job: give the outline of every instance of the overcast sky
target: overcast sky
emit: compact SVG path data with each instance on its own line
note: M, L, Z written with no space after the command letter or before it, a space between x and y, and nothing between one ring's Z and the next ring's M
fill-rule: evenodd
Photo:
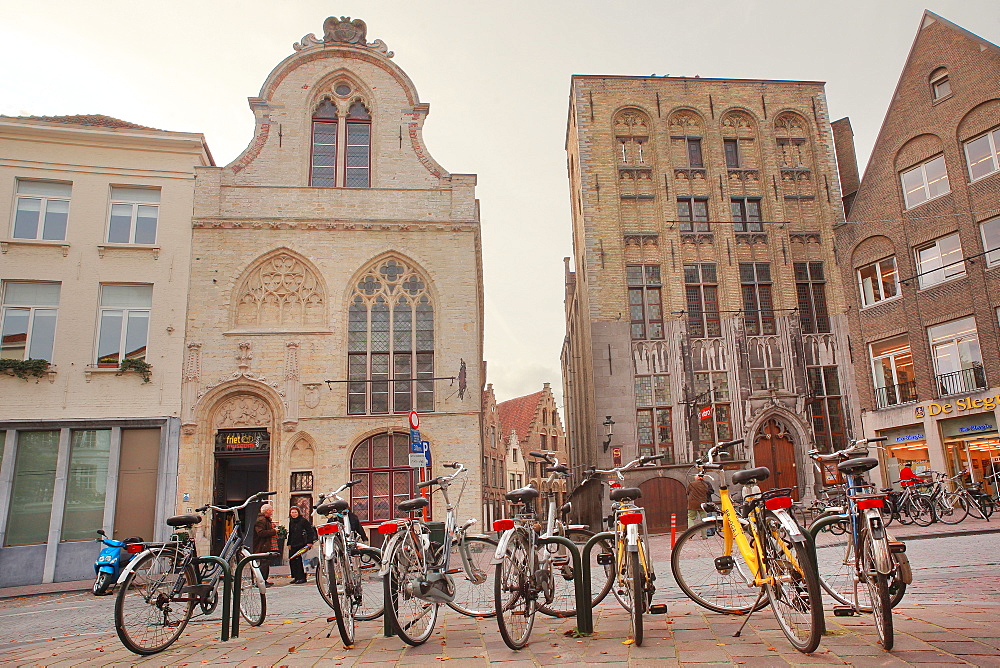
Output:
M370 40L383 39L431 109L423 135L434 158L451 173L478 173L485 272L487 377L500 401L539 390L545 381L561 396L559 354L563 336L563 258L571 253L569 200L564 146L571 74L661 75L826 81L831 119L850 116L863 169L925 7L995 43L1000 42L1000 4L995 0L839 0L835 2L740 0L633 0L624 4L582 0L381 2L296 0L128 0L15 2L0 0L0 59L0 115L104 114L161 129L204 133L219 166L234 160L252 138L253 116L247 104L271 71L306 33L322 34L322 20L331 15L364 19Z

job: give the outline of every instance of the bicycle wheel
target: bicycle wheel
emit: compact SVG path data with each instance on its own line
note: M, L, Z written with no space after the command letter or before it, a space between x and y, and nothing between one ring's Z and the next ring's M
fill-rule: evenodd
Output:
M888 575L879 573L875 553L876 545L869 532L865 530L861 537L861 555L860 574L863 580L860 584L866 587L877 632L880 643L886 651L891 650L894 643L893 622L891 612L891 605L888 582ZM881 546L887 551L888 546Z
M327 564L327 577L329 585L329 595L334 604L333 608L339 633L344 644L349 648L354 645L355 625L354 610L356 606L352 590L354 587L350 570L350 564L345 549L345 545L341 539L335 539L333 549Z
M244 620L251 626L258 626L262 624L266 615L266 587L264 579L259 569L259 565L254 561L250 561L245 565L240 577L240 613ZM248 549L244 548L239 552L239 558L241 559L251 554Z
M977 519L984 519L988 518L978 500L970 496L955 493L955 496L967 515L971 515ZM956 507L956 513L961 512Z
M894 499L886 498L884 505L880 509L883 526L887 527L890 526L893 520L897 515Z
M641 646L643 639L643 621L642 616L645 610L644 574L640 564L638 552L625 552L625 563L621 565L616 575L616 591L619 587L622 592L620 599L630 614L630 622L633 642L637 646Z
M918 495L916 494L911 497L907 506L906 511L915 524L919 526L928 526L937 519L935 512L934 506L928 496L922 494Z
M531 633L536 611L536 602L538 593L532 570L533 558L529 544L529 538L525 530L519 528L511 537L507 545L503 561L495 567L494 587L495 605L499 631L506 645L512 649L518 650L525 646Z
M851 535L834 535L828 532L820 532L815 536L816 564L821 586L838 603L844 605L853 605L855 566L853 538Z
M543 600L538 601L538 610L546 614L558 618L575 616L577 607L576 602L575 575L572 556L566 547L559 545L549 545L539 549L547 550L550 556L552 567L553 593L552 601L547 603ZM611 543L605 539L593 546L590 556L591 590L591 605L595 606L603 600L611 589L614 572L612 564L602 565L598 564L598 555L604 553L610 555L612 551ZM576 544L581 554L584 546L594 534L587 529L569 529L564 535Z
M387 604L385 610L393 629L404 642L414 646L422 644L429 638L435 626L440 604L418 598L414 592L419 589L428 571L427 557L411 530L406 530L404 534L395 544L390 554L383 556L388 563L388 571L383 580L384 592Z
M330 590L327 571L327 563L328 556L323 553L322 547L320 547L318 559L314 578L316 586L324 602L332 609L334 604L330 594Z
M451 547L450 566L449 573L453 579L455 590L455 599L447 604L453 609L465 615L477 617L491 617L496 614L493 581L495 569L491 564L497 545L495 540L480 536L464 536L461 541L453 540Z
M164 550L158 553L149 553L142 556L119 590L115 603L114 620L116 633L125 647L136 654L146 655L155 653L167 648L180 636L192 615L194 599L189 595L180 595L180 587L197 582L197 573L191 565L183 565L181 554L173 550Z
M818 647L824 625L819 578L807 544L803 542L792 542L777 516L769 511L764 516L762 540L765 546L763 553L766 570L771 579L765 586L772 610L783 632L794 647L802 653L811 653Z
M384 593L379 573L382 566L381 557L373 553L361 553L357 551L352 551L351 558L352 567L358 575L357 585L360 596L360 602L355 613L355 620L366 621L376 619L382 615L384 610Z
M957 493L952 492L943 495L934 500L934 509L937 519L943 523L949 525L957 524L965 519L970 514L970 509L966 499Z
M683 532L676 542L671 554L671 571L679 587L691 600L708 609L718 613L743 614L766 607L768 601L760 599L759 590L751 585L754 579L750 568L737 549L726 553L722 520L707 520L693 525ZM727 556L732 557L732 564L719 558Z

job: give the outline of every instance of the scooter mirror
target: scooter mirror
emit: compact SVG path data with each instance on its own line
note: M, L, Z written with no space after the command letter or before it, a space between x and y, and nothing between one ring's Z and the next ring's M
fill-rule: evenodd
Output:
M96 533L102 536L105 536L106 538L106 534L104 530L102 528L101 530L97 530L97 532Z

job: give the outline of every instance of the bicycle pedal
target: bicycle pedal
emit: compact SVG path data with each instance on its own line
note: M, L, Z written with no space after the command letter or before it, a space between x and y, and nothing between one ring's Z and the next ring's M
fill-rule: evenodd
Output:
M337 619L336 615L332 617L328 617L326 621L329 623L335 622Z
M570 562L569 557L556 557L551 560L554 567L562 567L568 565Z
M601 553L597 555L597 564L604 566L611 565L613 562L613 555L609 553Z
M888 544L890 552L895 553L904 553L906 550L906 546L904 542L900 541L889 541Z
M649 614L668 614L668 608L667 604L652 604L648 606L648 610Z
M856 616L858 613L856 609L851 606L834 606L833 608L834 616L841 617L847 617Z
M732 556L728 555L724 555L716 558L714 562L716 570L721 574L725 575L732 571L735 566L735 562Z

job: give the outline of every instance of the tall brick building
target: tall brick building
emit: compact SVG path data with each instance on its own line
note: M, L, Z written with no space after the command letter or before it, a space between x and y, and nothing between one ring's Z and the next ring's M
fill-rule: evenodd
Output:
M865 434L888 436L885 479L895 480L903 463L919 470L930 468L953 475L968 467L976 481L1000 469L1000 435L995 411L1000 395L998 312L1000 305L1000 56L999 47L930 12L925 12L848 216L848 223L835 228L837 248L850 305L850 331ZM841 169L854 170L853 155L841 155Z
M196 168L215 164L202 134L163 131L96 114L46 117L0 117L0 209L8 213L0 237L0 355L6 368L27 363L51 364L37 377L0 376L0 587L94 578L95 533L99 528L118 539L137 535L147 540L164 540L170 533L164 521L175 509L181 402L181 367L190 257L190 221Z
M846 394L853 381L847 348L845 307L833 247L833 225L844 221L823 83L666 77L574 76L571 85L567 143L575 257L566 260L566 334L562 360L567 419L575 463L605 466L644 454L665 454L664 466L632 474L630 481L644 490L650 524L666 528L671 512L685 520L685 488L692 459L716 441L746 437L746 447L737 457L772 468L771 484L808 493L817 482L804 452L815 445L827 449L844 444L853 410ZM576 506L591 524L603 513L592 488ZM613 437L605 438L605 422L613 422Z
M396 503L414 495L419 472L409 466L408 410L421 412L421 436L429 442L433 472L446 460L461 460L470 470L459 514L479 517L481 510L480 456L483 320L481 245L475 175L449 173L432 158L421 136L429 108L381 40L368 42L363 21L330 17L320 38L308 34L266 79L258 95L249 99L256 121L255 135L244 153L226 167L199 169L194 211L191 292L184 377L179 489L191 495L181 510L212 500L225 503L264 488L278 490L276 518L285 519L290 502L305 505L353 477L364 481L351 491L354 511L369 525L394 516ZM432 514L443 513L436 494Z

